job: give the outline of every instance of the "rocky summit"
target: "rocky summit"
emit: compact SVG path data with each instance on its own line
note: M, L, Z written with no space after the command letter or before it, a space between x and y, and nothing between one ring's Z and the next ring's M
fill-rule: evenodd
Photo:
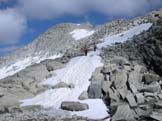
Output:
M30 44L20 49L5 57L0 57L0 121L110 121L162 121L162 38L162 9L128 21L121 19L95 27L95 28L88 23L80 24L75 24L71 23L61 24L51 28ZM88 48L88 55L84 56L83 48L86 44ZM95 52L94 50L94 45L98 46Z

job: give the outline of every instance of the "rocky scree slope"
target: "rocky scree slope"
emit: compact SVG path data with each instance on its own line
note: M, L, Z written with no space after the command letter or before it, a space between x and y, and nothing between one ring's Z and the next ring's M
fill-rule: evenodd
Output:
M161 121L162 119L161 105L162 103L161 95L162 91L161 78L161 64L162 58L161 60L162 50L161 52L162 46L161 40L162 30L162 21L161 16L162 18L161 9L153 14L152 15L156 18L152 20L153 26L147 31L145 31L140 34L135 36L128 41L124 43L119 43L114 46L109 47L104 49L102 55L105 65L101 71L107 81L103 83L106 85L101 88L106 102L110 107L110 112L112 116L113 121L123 120L130 121Z
M95 71L90 80L91 84L87 93L89 98L103 98L108 106L110 106L110 113L113 121L122 120L142 120L147 121L147 119L152 120L161 120L157 118L160 114L161 89L161 78L153 72L151 72L144 67L144 66L120 57L121 56L129 57L129 55L124 49L124 44L112 47L108 47L108 49L104 49L102 54L104 65L104 67L99 68ZM2 119L8 115L13 116L9 108L18 105L18 100L31 97L42 92L47 89L56 87L45 87L38 84L43 80L52 76L51 72L57 69L64 67L65 63L69 61L69 59L73 57L71 52L75 53L76 52L75 56L80 55L80 52L74 50L79 50L80 48L79 46L75 46L75 48L71 49L66 55L60 58L53 60L46 60L38 64L29 67L19 72L14 75L1 80L0 83L0 112L5 114L1 115ZM123 22L117 21L114 23L108 25L108 26L114 25L118 25L120 29L113 29L113 27L106 27L107 25L104 25L105 27L102 27L93 35L81 42L84 46L84 42L90 40L90 44L96 40L97 41L107 35L111 34L116 33L120 33L121 31L126 30L134 26L150 20L144 19L142 17L136 20L123 25L128 27L121 29L120 26ZM121 53L117 52L116 53L117 47L122 49ZM32 113L28 112L27 117L33 117ZM20 112L20 115L27 115ZM114 31L111 33L110 28ZM40 49L44 47L40 45ZM146 111L146 114L142 113ZM31 118L27 118L28 121ZM31 44L27 46L32 46ZM29 55L34 52L29 53ZM125 109L124 111L121 109ZM40 115L36 115L36 117Z
M139 61L139 62L147 65L148 69L155 71L155 72L161 76L162 76L162 65L161 67L162 61L162 24L162 14L160 14L161 12L159 14L157 11L155 15L158 16L158 20L153 22L153 26L147 31L143 32L139 35L134 36L131 40L132 40L118 46L106 49L105 48L105 53L109 54L111 55L115 53L115 54L126 57L127 58L130 60L135 61Z

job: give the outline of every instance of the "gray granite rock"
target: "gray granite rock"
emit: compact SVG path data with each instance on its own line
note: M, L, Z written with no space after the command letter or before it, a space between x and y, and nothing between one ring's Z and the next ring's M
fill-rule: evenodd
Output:
M118 106L116 113L113 115L112 120L113 121L126 121L124 120L129 121L136 121L135 118L133 110L130 109L129 105L122 105Z
M135 99L133 94L130 92L126 95L126 98L131 108L132 107L137 107L137 103Z
M86 104L78 102L62 102L61 105L61 109L71 111L83 111L89 109L89 106Z
M79 100L84 100L88 99L88 95L87 91L84 91L84 93L83 91L79 97Z

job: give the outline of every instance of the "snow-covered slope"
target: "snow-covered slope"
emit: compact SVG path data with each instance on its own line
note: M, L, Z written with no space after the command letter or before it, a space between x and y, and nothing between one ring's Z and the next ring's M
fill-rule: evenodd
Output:
M75 40L79 40L89 36L93 34L95 31L91 30L93 31L91 31L84 29L76 29L71 32L70 33Z
M99 55L98 57L98 52L92 52L85 56L77 57L72 59L65 68L55 71L56 75L56 76L51 78L44 81L43 84L54 85L58 84L60 82L64 82L68 84L72 83L73 85L74 83L75 87L74 89L66 88L64 88L49 90L33 98L33 99L25 100L21 101L23 102L22 106L31 105L42 105L45 107L54 107L57 109L59 109L61 105L61 102L66 101L79 101L78 98L84 90L86 92L90 84L89 79L90 79L93 72L98 67L102 66L101 59ZM95 118L93 119L99 118L103 118L107 116L107 109L104 103L99 99L97 100L88 100L82 101L90 105L90 109L84 112L76 112L78 115L85 116L85 115L89 117L90 118ZM102 113L99 113L97 116L98 110L96 110L97 107L101 107L99 108ZM75 114L75 112L71 113L74 114Z
M147 24L142 24L138 26L134 27L133 28L129 30L116 35L110 36L103 39L102 40L103 42L102 43L97 45L99 47L97 48L107 47L108 45L110 46L114 44L119 42L122 43L126 41L130 38L131 38L135 35L137 35L144 31L149 29L152 25L151 23L145 23Z
M87 91L88 88L90 84L89 80L91 77L92 73L96 68L101 66L103 65L101 62L101 57L99 56L100 52L100 48L105 47L109 45L111 45L116 42L124 42L135 35L140 34L142 31L147 30L151 27L152 24L148 23L149 24L143 24L139 26L133 28L128 31L103 39L101 43L97 45L99 49L98 51L88 53L88 56L75 57L69 62L65 68L57 70L53 73L56 73L56 76L50 78L42 82L43 84L54 85L58 84L60 82L64 82L68 84L72 83L75 87L74 89L66 88L54 89L48 90L45 92L31 99L24 100L20 101L22 102L22 106L33 105L41 105L45 107L52 107L58 109L60 108L61 102L66 101L78 101L86 103L89 105L89 110L77 112L71 112L70 111L71 115L76 114L79 116L85 116L89 118L97 119L100 118L104 118L108 115L107 113L107 109L105 105L101 99L95 99L80 101L78 98L83 91Z
M29 57L22 60L20 60L15 63L4 67L0 69L0 79L2 79L8 76L11 76L20 71L31 65L38 63L39 63L44 60L49 59L55 59L62 56L63 55L59 54L57 55L46 57L47 56L41 57L40 56L34 57Z

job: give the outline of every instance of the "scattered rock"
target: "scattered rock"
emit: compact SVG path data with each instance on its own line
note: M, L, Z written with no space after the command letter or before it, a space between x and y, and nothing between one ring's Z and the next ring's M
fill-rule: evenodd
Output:
M95 84L91 84L88 89L88 97L93 99L96 98L101 98L102 96L102 90L101 85Z
M113 115L112 120L113 121L136 121L135 118L133 110L130 109L129 105L121 105L119 106L118 107L116 113Z
M136 86L129 82L128 81L129 87L131 91L134 95L138 92Z
M61 82L52 87L52 89L61 88L69 88L69 85L63 82Z
M92 73L92 77L91 77L90 81L94 83L92 84L96 83L100 83L101 84L105 79L104 75L101 73L101 69L103 68L100 67L98 68Z
M122 105L126 105L126 103L124 102L111 102L110 105L110 112L112 116L114 115L117 110L118 106Z
M0 114L4 113L8 113L9 112L7 107L3 106L0 105Z
M61 109L71 111L81 111L89 109L88 105L83 103L77 102L62 102L61 107Z
M128 101L130 106L133 107L137 107L137 104L135 99L132 93L130 91L126 96L127 101Z
M153 92L158 92L162 89L161 88L158 82L154 82L148 85L146 85L140 89L138 90L141 92L150 92L155 93Z
M109 81L103 81L102 84L102 89L104 92L108 92L110 88L111 84L111 82Z
M147 73L143 75L143 80L145 84L151 84L153 82L157 82L161 79L158 75Z
M52 66L48 65L47 66L46 65L47 69L49 72L54 71L54 68Z
M75 88L75 85L72 83L71 83L67 86L70 88Z
M79 97L79 100L83 100L88 99L88 95L87 91L84 91L84 93L83 91Z
M137 93L135 96L136 100L138 104L143 104L145 101L145 96L144 98L143 93Z
M119 71L116 71L111 77L111 81L114 82L114 85L116 89L120 89L125 88L126 89L127 88L126 84L127 80L127 73L123 70Z
M162 109L162 102L158 102L154 103L154 108L158 109Z
M158 94L159 99L162 100L162 94Z
M152 112L152 114L150 116L151 118L158 121L162 121L162 113L156 112Z
M144 110L140 108L136 108L135 111L138 116L139 116L139 120L144 118L148 118L150 116L151 112L150 110Z
M117 89L120 95L123 100L125 99L128 93L128 90L123 88L121 89Z

